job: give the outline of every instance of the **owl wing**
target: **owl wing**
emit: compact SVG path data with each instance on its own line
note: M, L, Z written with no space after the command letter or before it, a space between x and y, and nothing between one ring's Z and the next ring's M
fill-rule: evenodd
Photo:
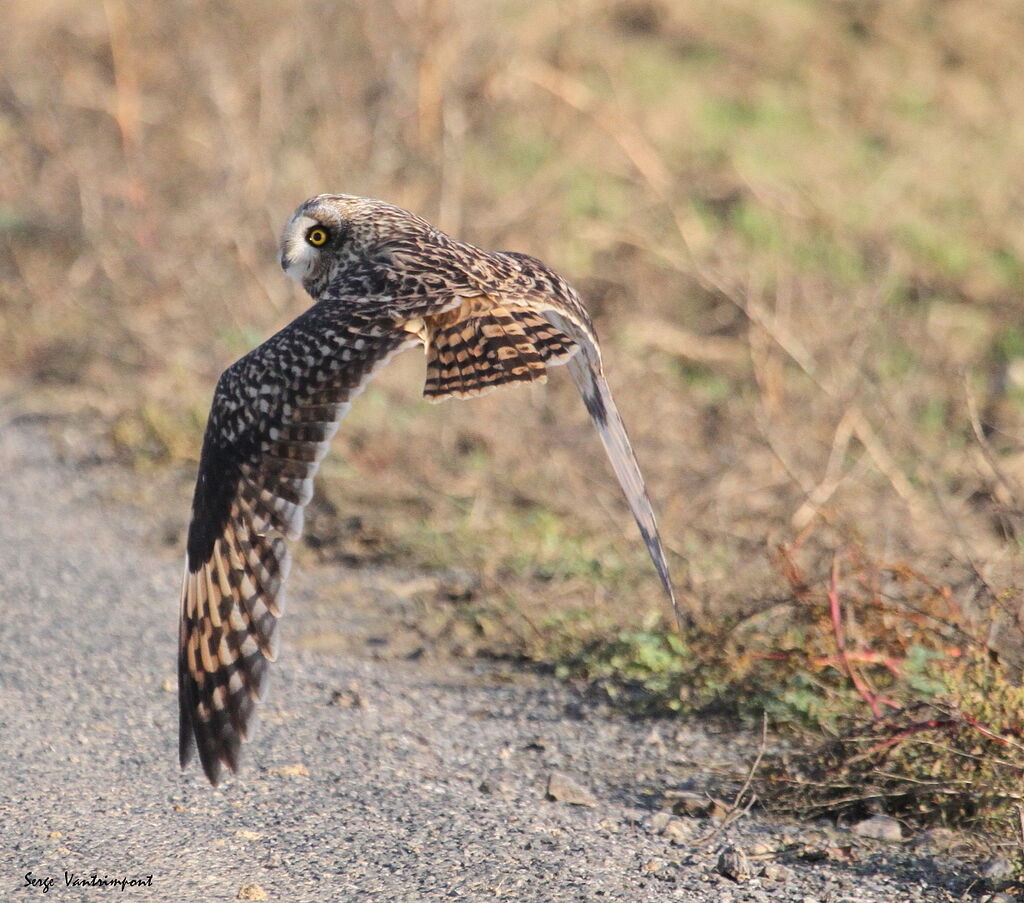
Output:
M490 257L499 265L488 291L435 318L428 318L425 341L428 359L425 395L430 401L481 394L501 385L546 379L546 366L566 364L591 416L680 626L690 622L679 607L653 509L636 458L604 373L598 340L591 320L575 291L556 273L536 258L512 252L498 252Z
M485 394L500 386L521 382L546 382L546 366L562 363L577 351L576 345L541 314L525 308L507 308L485 295L466 300L460 309L426 321L425 340L427 359L424 395L431 403L451 398L466 398Z
M596 336L591 329L570 319L566 312L549 309L544 314L579 345L581 352L568 359L567 366L595 426L671 605L680 630L691 623L680 607L673 586L656 519L639 465L604 374Z
M218 382L203 444L189 530L179 629L179 757L184 768L196 747L203 769L214 786L218 783L222 764L237 772L241 740L249 738L256 703L262 700L267 690L268 665L277 655L276 627L284 606L284 586L291 563L286 541L298 538L303 526L303 508L312 496L314 474L342 417L373 375L398 352L420 341L393 323L355 314L329 302L321 302L225 371Z

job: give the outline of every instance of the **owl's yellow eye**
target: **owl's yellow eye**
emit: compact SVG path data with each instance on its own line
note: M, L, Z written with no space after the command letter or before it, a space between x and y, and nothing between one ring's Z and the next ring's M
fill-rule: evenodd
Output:
M320 247L327 243L328 237L328 233L326 229L318 227L313 227L306 233L306 240L312 245L316 247Z

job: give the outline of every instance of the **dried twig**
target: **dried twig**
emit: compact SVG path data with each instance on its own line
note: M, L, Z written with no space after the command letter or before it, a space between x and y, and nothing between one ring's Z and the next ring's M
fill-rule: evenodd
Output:
M767 744L767 714L763 712L761 738L757 754L748 771L744 782L734 798L724 817L712 830L694 840L694 845L701 845L709 843L720 835L725 828L744 816L748 813L756 802L758 798L756 793L752 793L745 803L744 798L749 790L766 752Z
M115 107L114 116L121 134L123 150L126 156L132 155L137 148L140 118L140 96L137 71L133 52L128 35L128 14L124 0L103 0L113 65L115 88Z
M1024 807L1018 804L1016 807L1019 850L1021 854L1022 858L1024 858Z
M847 675L858 692L868 705L876 719L881 717L880 699L867 685L863 678L851 662L847 654L845 636L842 627L842 616L839 595L839 555L834 553L831 570L828 597L831 619L839 656ZM897 708L898 704L890 703Z
M985 435L980 419L975 399L968 380L965 375L963 382L965 398L972 429L983 457L997 479L1004 487L1017 507L1021 507L1024 502L1024 492L1018 482L1007 474Z

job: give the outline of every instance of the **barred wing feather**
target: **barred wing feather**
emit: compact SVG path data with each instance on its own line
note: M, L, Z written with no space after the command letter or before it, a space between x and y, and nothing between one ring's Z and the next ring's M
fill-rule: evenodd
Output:
M301 536L304 508L313 494L313 477L343 416L368 381L394 354L417 343L417 339L392 325L319 304L224 372L218 384L203 445L189 531L187 559L182 589L179 635L179 757L183 767L197 748L204 772L217 785L223 764L237 772L241 741L251 737L255 706L266 694L269 665L277 655L277 625L284 608L284 588L291 562L287 542Z

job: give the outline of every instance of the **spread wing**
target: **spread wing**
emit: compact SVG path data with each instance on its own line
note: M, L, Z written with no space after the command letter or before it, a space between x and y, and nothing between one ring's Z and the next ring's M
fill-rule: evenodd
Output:
M521 308L540 313L556 328L563 344L575 352L549 361L549 363L565 363L576 384L599 435L674 612L677 623L681 628L692 620L679 607L655 516L641 472L622 420L604 375L599 344L592 322L575 291L559 276L542 262L526 255L510 252L500 252L497 257L514 262L515 272L510 285L502 290L503 301L512 309Z
M276 627L284 605L284 586L290 563L287 541L299 538L303 523L303 508L312 496L314 474L342 417L375 372L396 354L419 341L392 323L352 313L330 302L321 302L224 372L217 385L203 445L189 531L186 568L182 587L179 644L180 763L184 767L197 747L203 769L213 785L218 783L222 765L238 770L240 742L250 736L255 705L265 696L269 664L277 655Z
M604 374L598 340L592 322L575 291L556 273L536 258L512 252L497 252L487 257L492 268L484 290L437 316L426 317L427 378L424 393L430 401L483 394L500 385L545 380L547 366L566 364L586 404L681 628L688 620L678 605L653 509L634 453Z
M642 475L623 422L603 373L598 347L594 336L578 329L562 315L548 310L547 316L580 345L581 352L570 359L567 366L590 414L665 591L671 603L677 623L681 629L690 622L681 610L676 597L655 516Z

